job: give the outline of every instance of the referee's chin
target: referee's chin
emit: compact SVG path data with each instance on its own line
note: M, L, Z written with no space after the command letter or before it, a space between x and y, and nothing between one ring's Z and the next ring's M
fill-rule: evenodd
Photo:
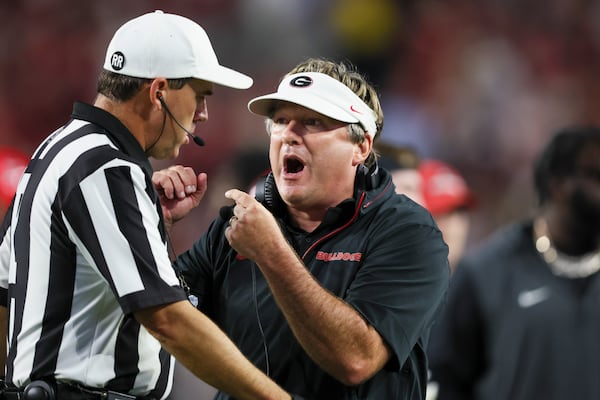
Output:
M187 143L179 143L169 148L165 147L159 147L158 145L146 151L146 155L153 158L157 160L171 160L176 158L179 156L181 147Z

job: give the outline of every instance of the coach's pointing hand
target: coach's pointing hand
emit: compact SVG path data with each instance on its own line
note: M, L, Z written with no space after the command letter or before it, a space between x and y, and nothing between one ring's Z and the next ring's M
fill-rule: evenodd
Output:
M249 258L259 263L262 257L269 257L269 251L276 251L277 246L288 246L277 222L271 213L259 202L253 197L246 193L236 189L232 189L225 192L225 197L235 201L229 227L225 231L225 235L230 244L239 254Z

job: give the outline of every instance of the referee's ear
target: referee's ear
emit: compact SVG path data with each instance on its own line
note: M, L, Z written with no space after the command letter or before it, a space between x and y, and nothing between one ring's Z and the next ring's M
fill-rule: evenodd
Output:
M163 103L168 95L167 91L168 87L168 82L166 78L156 78L151 81L147 95L150 103L160 111L163 107Z

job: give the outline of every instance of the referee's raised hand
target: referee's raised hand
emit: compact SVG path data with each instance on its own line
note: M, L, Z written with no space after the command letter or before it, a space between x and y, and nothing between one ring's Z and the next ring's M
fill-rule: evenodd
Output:
M207 186L207 177L206 173L201 173L197 175L191 167L185 167L180 165L176 165L153 173L152 180L153 184L159 195L165 222L167 227L171 227L174 223L186 216L190 211L198 205L206 192Z

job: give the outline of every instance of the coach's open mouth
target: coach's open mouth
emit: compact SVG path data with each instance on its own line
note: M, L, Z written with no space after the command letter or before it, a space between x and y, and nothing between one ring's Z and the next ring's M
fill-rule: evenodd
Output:
M300 159L295 156L289 156L284 159L284 172L288 174L292 174L300 172L304 169L304 162Z

